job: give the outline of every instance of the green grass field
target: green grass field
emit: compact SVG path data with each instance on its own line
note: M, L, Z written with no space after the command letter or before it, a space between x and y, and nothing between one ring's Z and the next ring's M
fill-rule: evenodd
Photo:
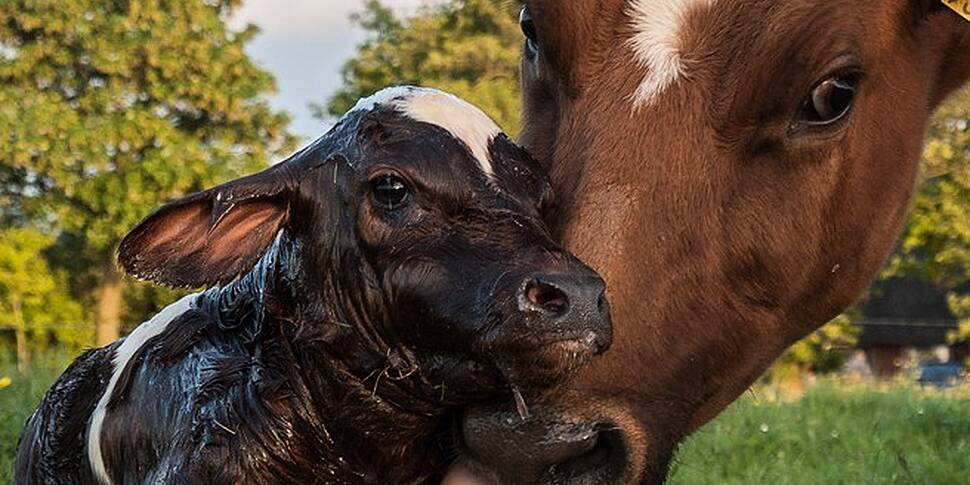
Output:
M49 387L68 364L62 359L57 359L57 363L35 366L26 374L20 374L12 367L0 367L0 379L9 378L9 384L0 389L0 484L10 484L15 454L19 436L25 423Z
M671 478L671 484L882 484L886 483L925 484L970 484L970 391L931 392L908 388L877 389L825 382L813 388L801 399L787 404L759 397L757 392L747 395L687 442L676 459ZM23 424L63 366L51 364L22 375L10 368L0 368L0 378L10 377L10 384L0 390L0 483L9 483L17 440Z
M970 484L970 393L965 390L941 392L920 390L908 387L879 389L826 382L813 388L801 399L789 404L759 400L756 393L744 397L689 440L679 453L671 478L672 484L908 484Z

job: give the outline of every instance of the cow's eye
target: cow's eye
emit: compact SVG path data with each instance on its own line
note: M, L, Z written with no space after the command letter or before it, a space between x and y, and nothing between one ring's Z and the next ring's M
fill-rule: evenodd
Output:
M823 126L832 124L842 119L850 110L854 101L860 78L858 74L850 74L830 77L815 86L810 94L803 102L799 110L796 121L802 124L812 126Z
M398 177L391 175L382 175L370 181L371 189L371 195L375 204L380 207L389 210L399 209L408 203L410 196L410 189L404 180Z
M533 53L538 51L538 34L530 11L528 6L524 6L520 12L519 21L521 30L526 38L526 45L529 52Z

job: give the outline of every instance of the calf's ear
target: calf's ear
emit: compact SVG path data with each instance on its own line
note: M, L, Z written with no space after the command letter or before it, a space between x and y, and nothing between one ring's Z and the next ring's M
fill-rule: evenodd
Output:
M252 268L273 242L277 234L288 223L291 194L295 192L296 181L284 163L260 173L239 179L167 204L150 215L125 236L120 245L118 253L119 262L126 272L135 277L177 287L199 287L226 283Z

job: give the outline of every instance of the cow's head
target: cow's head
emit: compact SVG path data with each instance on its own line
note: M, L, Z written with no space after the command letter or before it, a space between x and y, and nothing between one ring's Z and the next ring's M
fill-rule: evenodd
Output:
M566 246L593 266L609 283L615 323L615 347L584 373L572 396L547 409L546 424L527 434L503 425L506 408L469 410L465 423L466 450L484 476L547 483L652 482L661 480L677 442L732 402L787 346L847 308L867 286L894 243L914 185L925 124L935 105L970 76L970 23L936 0L597 0L591 1L527 0L521 21L526 38L522 66L526 122L520 139L549 171L560 199L554 220ZM548 431L572 424L591 432L566 434L551 444ZM511 457L502 451L512 448L530 450Z
M298 342L319 342L361 378L394 377L395 383L373 384L376 395L387 386L418 390L423 401L450 403L495 390L546 388L568 376L610 345L611 333L603 280L550 238L539 214L550 192L548 179L525 151L510 141L486 115L462 100L434 90L404 87L388 89L360 102L331 131L306 148L272 168L166 205L135 228L121 244L120 261L130 274L170 285L192 287L227 283L258 264L273 265L274 283L261 292L272 292L270 312L293 332L301 332Z

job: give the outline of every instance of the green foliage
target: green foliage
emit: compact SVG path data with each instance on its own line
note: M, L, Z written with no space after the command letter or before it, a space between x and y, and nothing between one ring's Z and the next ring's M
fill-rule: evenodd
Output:
M43 361L33 363L28 372L21 373L14 368L0 365L0 484L11 484L16 450L21 433L26 422L38 405L45 393L73 357L73 354L56 354Z
M90 298L94 284L113 271L113 251L122 236L146 214L164 202L239 175L256 171L291 148L295 140L286 133L287 117L270 109L265 96L275 89L273 77L250 61L243 48L258 30L250 26L238 32L228 28L225 21L239 0L160 0L106 2L95 0L8 0L0 3L0 175L0 219L9 222L26 222L61 236L58 240L71 248L71 258L63 262L75 280L78 299Z
M855 345L858 329L853 323L854 312L849 311L837 317L807 337L796 343L781 357L775 363L767 375L770 380L774 380L797 376L807 369L818 374L830 373L840 370L844 362L845 350Z
M951 310L963 321L953 339L970 339L970 248L970 87L958 93L945 103L933 119L928 130L929 137L924 152L924 180L916 194L911 215L900 242L900 247L887 270L888 274L917 274L952 289L949 299Z
M970 389L949 391L945 394L903 387L883 390L824 382L796 401L788 403L763 400L757 390L740 400L690 438L678 453L669 481L672 485L715 484L942 484L966 483L970 445Z
M45 350L51 342L55 342L63 348L75 352L93 343L92 327L83 325L81 306L69 294L66 275L49 267L43 253L53 244L53 239L33 229L5 229L0 234L0 329L7 331L21 330L26 334L28 346L35 351ZM8 345L0 345L0 360L12 361L12 336ZM6 344L8 335L4 332L0 341Z
M156 314L164 308L188 293L188 291L160 286L150 282L136 282L126 284L124 303L122 310L122 319L125 323L124 330L128 332Z
M355 21L368 32L369 37L359 48L356 57L347 62L342 70L344 85L326 104L315 106L317 117L340 116L360 98L389 85L410 84L439 88L453 93L479 106L509 133L517 133L521 126L520 117L521 105L518 76L518 63L521 50L521 36L517 21L518 5L514 2L497 2L493 0L452 0L440 5L425 8L422 13L412 18L400 19L378 0L368 0L363 12L355 17Z
M966 341L970 340L970 295L961 294L954 292L949 295L948 300L949 305L954 314L959 316L961 320L957 330L950 336L952 341ZM970 366L970 360L966 363Z

